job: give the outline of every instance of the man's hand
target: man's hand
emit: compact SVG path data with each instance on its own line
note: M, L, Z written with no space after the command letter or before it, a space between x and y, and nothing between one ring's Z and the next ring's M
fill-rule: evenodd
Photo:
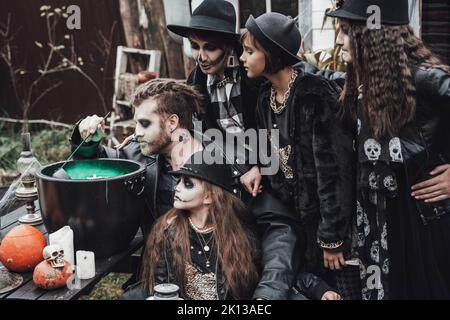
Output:
M450 198L450 164L446 164L437 167L429 173L436 176L432 178L412 186L412 191L411 195L418 200L423 200L428 203L436 202Z
M342 300L341 296L337 293L333 291L329 291L325 292L321 299L322 300Z
M333 253L326 250L323 250L324 262L324 267L333 270L340 270L341 268L346 266L345 260L342 252Z
M100 117L96 115L92 115L87 117L80 122L79 126L79 130L81 138L84 139L89 135L93 135L96 131L98 129L102 130L104 133L104 128L105 124L103 118ZM87 142L91 141L89 137L86 141Z
M240 181L241 183L250 194L254 197L256 197L262 190L261 180L262 178L258 167L257 166L253 166L249 171L240 177Z

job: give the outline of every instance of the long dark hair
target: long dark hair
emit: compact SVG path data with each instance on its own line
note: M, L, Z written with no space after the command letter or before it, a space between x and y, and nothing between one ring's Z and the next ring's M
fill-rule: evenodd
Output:
M413 29L408 26L383 26L379 29L370 29L364 24L354 24L347 20L340 20L341 30L350 37L351 50L353 61L347 68L347 76L345 86L340 99L343 106L343 114L349 116L352 120L356 120L356 111L359 85L363 85L362 90L364 101L365 114L373 135L377 139L388 133L394 135L407 123L414 119L416 108L416 88L412 70L413 65L437 68L449 72L450 68L447 66L424 45L421 39L414 35Z
M226 286L234 299L250 299L259 278L257 268L255 264L255 254L248 236L248 231L244 227L243 221L246 221L247 208L241 200L221 188L204 181L205 189L211 194L212 202L209 208L208 224L215 226L213 233L215 241L220 267L224 277ZM174 281L180 287L181 295L185 297L185 263L191 263L188 216L188 212L174 208L157 220L147 241L144 256L142 272L142 279L146 290L152 294L155 283L155 274L158 262L164 259L164 246L170 253L170 259L169 263Z

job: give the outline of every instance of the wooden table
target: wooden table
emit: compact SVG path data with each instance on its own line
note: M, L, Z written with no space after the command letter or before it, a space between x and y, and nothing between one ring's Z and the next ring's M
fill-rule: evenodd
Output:
M41 289L35 286L32 280L32 272L20 274L23 276L23 283L19 287L12 291L0 295L0 299L40 300L69 300L78 299L80 296L88 294L99 281L106 275L111 272L135 272L137 268L139 257L132 255L143 246L143 235L139 232L125 251L107 258L96 259L96 273L95 277L87 280L79 280L79 289L69 289L65 287L58 289L49 291ZM21 207L6 215L1 217L1 221L0 240L15 226L19 224L17 220L26 213L25 207ZM48 239L48 235L44 224L36 226ZM39 211L39 205L36 200L36 207ZM0 261L0 269L4 267Z

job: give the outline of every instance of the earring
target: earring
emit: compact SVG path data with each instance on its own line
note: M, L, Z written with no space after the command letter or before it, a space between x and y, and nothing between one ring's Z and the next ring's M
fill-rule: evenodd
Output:
M233 68L238 66L239 64L238 60L234 53L234 51L233 50L229 56L228 55L227 63L227 67L229 68Z

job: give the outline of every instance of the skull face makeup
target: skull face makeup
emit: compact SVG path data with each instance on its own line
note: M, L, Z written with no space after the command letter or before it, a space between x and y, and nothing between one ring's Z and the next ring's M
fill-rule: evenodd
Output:
M174 198L174 208L178 209L191 211L198 210L202 208L206 205L205 201L206 197L205 188L203 183L201 180L191 177L181 176L181 178L175 189L176 192Z
M210 75L223 73L226 66L228 54L227 50L225 50L210 42L206 39L201 39L196 36L192 35L188 38L191 44L191 50L193 57L200 67L200 68L204 74L210 74Z
M136 122L136 129L135 134L136 138L140 143L141 150L144 155L148 155L152 153L164 153L164 150L171 144L171 138L170 131L167 127L163 117L160 114L156 113L158 100L154 98L149 98L143 102L140 106L135 109L134 119Z
M380 156L381 152L381 145L374 139L369 139L365 141L364 146L364 150L366 155L369 160L374 161L378 160Z
M48 245L50 246L46 246L43 250L43 256L44 258L51 266L55 268L64 267L65 265L63 258L64 258L64 251L60 245Z

